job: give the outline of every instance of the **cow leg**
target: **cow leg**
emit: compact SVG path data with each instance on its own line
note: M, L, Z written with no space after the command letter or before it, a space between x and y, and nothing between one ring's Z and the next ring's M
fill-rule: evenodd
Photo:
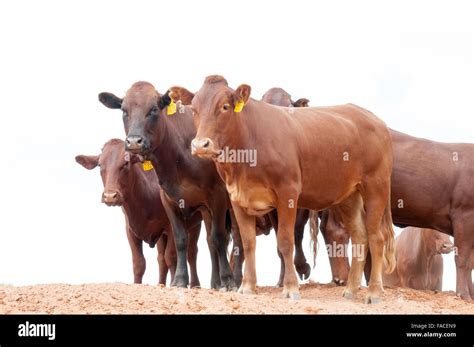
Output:
M212 231L212 224L211 215L206 211L202 211L202 214L206 229L206 238L210 254L211 262L211 283L210 285L212 289L220 289L221 285L219 273L219 265L217 252L213 243L211 229Z
M289 194L279 198L279 203L277 207L278 219L278 229L277 240L278 248L282 255L285 263L285 272L283 292L283 297L295 300L300 298L298 280L296 274L293 255L294 249L294 230L296 218L297 208L296 194Z
M474 216L465 213L454 218L454 239L455 253L456 275L456 295L467 301L472 301L471 293L472 295L472 271L470 265L470 260L471 252L474 242L473 238L474 238L472 231L474 227L467 225L467 221L473 220Z
M187 288L189 281L187 262L187 233L183 217L179 208L174 202L169 200L165 194L164 190L160 191L162 203L172 227L172 231L176 248L177 256L177 266L175 276L170 286L177 287L182 287Z
M198 245L198 241L200 233L201 223L193 227L189 230L188 247L187 253L188 257L188 262L190 266L190 288L201 287L197 272L197 263Z
M242 282L242 267L244 259L244 255L241 236L240 235L240 231L237 223L235 217L233 210L229 210L231 211L232 233L233 243L231 255L231 266L233 270L233 275L237 286L240 286Z
M346 249L349 242L349 231L342 228L338 220L342 219L336 216L338 210L334 209L330 209L323 212L323 215L320 227L328 252L330 265L331 267L333 282L337 285L341 286L347 283L350 266L347 254L343 251L342 257L337 251L338 247L342 247ZM330 252L331 248L333 252Z
M141 284L143 276L145 272L146 266L146 262L145 258L143 254L143 249L142 240L138 239L129 228L127 222L126 231L127 237L131 251L132 255L133 270L134 276L134 283Z
M430 271L430 276L429 289L434 290L432 291L438 292L442 291L442 287L443 267L443 260L442 255L438 254L436 254L433 258Z
M245 213L245 212L237 203L231 202L234 213L239 227L245 258L245 267L241 285L238 292L245 294L256 294L256 278L255 257L256 235L256 218Z
M297 209L296 220L294 230L295 250L294 263L296 270L302 280L308 279L311 273L311 266L307 262L304 254L302 245L304 233L304 229L307 222L309 218L309 210L303 209Z
M350 299L354 298L360 288L363 270L368 247L367 233L364 222L363 209L363 202L359 192L356 192L339 205L334 207L332 213L337 214L342 220L347 230L349 231L352 242L352 260L348 276L347 285L343 293L343 297Z
M381 228L392 228L392 224L388 225L383 220L390 197L390 186L384 182L370 182L365 185L365 190L363 194L366 214L365 219L365 224L367 232L372 264L368 292L365 301L367 303L376 303L380 301L380 296L383 292L383 282L382 275L384 264L384 252L385 244L389 241L385 239Z
M226 214L227 208L220 206L213 210L212 217L212 225L211 229L212 239L218 255L219 268L219 272L221 284L221 291L237 291L237 287L235 283L233 274L228 260L227 251L229 236L228 231L226 228Z
M170 282L171 284L174 280L177 264L177 254L174 239L171 228L167 231L167 241L165 253L165 261L167 265L170 272Z
M168 242L168 236L163 233L160 237L157 243L157 258L159 270L159 280L158 284L162 285L166 285L166 280L168 272L168 266L165 259L165 254Z
M277 254L280 260L280 273L278 281L275 287L278 288L284 287L283 286L285 271L285 266L284 262L283 257L277 246ZM278 237L278 217L277 212L276 210L272 210L269 214L269 218L271 222L273 229L274 229L276 238Z

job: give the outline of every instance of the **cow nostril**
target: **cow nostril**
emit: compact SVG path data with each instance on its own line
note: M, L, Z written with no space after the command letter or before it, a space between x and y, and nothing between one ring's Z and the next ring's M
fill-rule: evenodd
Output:
M142 137L138 138L136 142L137 144L141 144L142 142L142 138L140 138Z
M203 143L202 147L204 148L208 148L210 144L210 142L211 141L207 140Z
M117 196L117 192L116 192L112 194L112 198L114 198L114 200Z

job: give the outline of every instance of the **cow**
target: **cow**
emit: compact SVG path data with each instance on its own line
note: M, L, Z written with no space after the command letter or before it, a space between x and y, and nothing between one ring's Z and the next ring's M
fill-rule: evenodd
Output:
M443 143L415 137L390 129L393 147L393 170L391 182L391 206L393 221L398 227L405 227L410 226L433 229L454 237L456 273L456 294L464 300L472 301L474 293L470 260L472 250L474 245L474 191L472 187L472 178L474 174L474 144L460 143ZM338 213L334 209L330 209L329 213Z
M309 210L298 209L296 218L295 231L295 249L294 264L299 277L303 280L309 278L311 271L311 267L307 262L303 251L302 244L304 228L309 218ZM279 106L292 107L308 107L309 100L305 98L301 98L296 101L292 101L290 94L281 88L271 88L262 96L262 101ZM234 224L233 229L233 248L230 262L233 269L235 278L239 278L239 285L242 277L242 266L245 256L242 250L242 243L238 229L238 225ZM269 214L256 218L256 235L268 235L272 227L277 233L278 223L278 217L276 211L272 210ZM184 105L190 105L195 94L182 87L171 87L168 91L170 96L178 100ZM280 274L276 287L279 288L283 286L284 274L285 268L283 258L277 248L277 252L280 258ZM314 228L310 228L313 245L316 248L316 241L315 236L318 231ZM313 248L314 256L316 253L315 248Z
M104 189L100 200L108 206L121 206L125 217L126 232L132 255L134 279L134 283L141 283L146 267L146 262L143 252L143 241L153 248L157 243L159 271L159 284L165 285L168 271L170 271L172 282L176 268L176 251L170 223L162 205L160 195L160 187L155 173L151 170L145 171L136 156L131 156L125 152L125 144L123 140L117 139L111 139L105 143L99 155L79 155L75 158L78 163L89 170L99 167ZM190 236L187 249L191 275L191 287L200 287L196 264L198 247L197 243L200 233L201 221L198 217L189 224L188 231Z
M203 85L192 100L192 109L197 129L197 133L191 144L192 153L199 157L213 160L226 186L240 230L246 257L244 277L239 292L252 294L256 292L255 251L255 218L276 209L278 214L278 228L277 243L285 263L285 274L283 296L298 300L299 294L298 283L293 263L294 231L297 207L319 211L335 205L340 210L346 227L350 230L353 243L360 246L360 254L354 254L348 282L343 295L347 298L353 298L359 290L366 252L370 246L373 259L371 279L365 303L379 302L382 291L382 271L384 258L391 270L394 266L393 232L390 205L390 175L392 167L392 155L390 135L385 124L370 112L352 104L329 107L318 107L288 108L275 106L250 98L251 87L247 85L241 85L235 90L229 88L226 80L221 76L214 75L206 78ZM258 165L253 166L246 163L235 163L221 158L224 149L241 150L258 154Z
M396 268L392 273L383 275L384 286L398 286L411 288L421 290L432 290L437 292L442 290L443 264L442 254L449 254L453 249L453 245L450 240L448 235L431 229L411 227L406 227L395 240L396 250Z
M125 146L126 151L142 157L147 166L153 166L161 187L161 200L172 227L177 253L177 267L172 286L187 287L189 283L186 248L188 236L187 232L188 224L198 215L202 216L205 224L212 265L211 288L223 290L238 290L227 256L227 247L230 231L230 203L228 194L213 164L191 155L190 144L196 133L191 110L175 104L167 93L161 95L150 82L139 81L133 84L122 98L106 92L99 94L99 101L108 108L121 110L124 128L126 133Z

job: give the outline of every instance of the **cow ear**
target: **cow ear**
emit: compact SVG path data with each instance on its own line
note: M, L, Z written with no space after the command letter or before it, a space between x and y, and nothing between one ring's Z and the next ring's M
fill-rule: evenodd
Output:
M237 88L233 95L234 103L234 112L240 112L249 99L251 91L251 87L249 85L243 84Z
M305 98L301 98L294 102L292 102L292 105L295 107L309 107L309 100Z
M107 107L113 109L120 109L122 105L122 99L118 97L111 93L105 92L101 92L98 97L100 102L106 106Z
M78 163L84 167L89 170L91 170L98 166L99 161L99 157L98 155L94 156L79 155L75 157L76 162Z
M169 88L168 92L170 97L175 101L181 101L183 105L191 105L193 99L195 94L191 92L185 88L177 86L172 86L174 87Z

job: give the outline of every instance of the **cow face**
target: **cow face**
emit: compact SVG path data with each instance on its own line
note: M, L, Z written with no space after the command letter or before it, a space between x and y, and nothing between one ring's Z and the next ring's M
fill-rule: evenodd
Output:
M232 117L238 117L240 113L249 99L251 90L250 86L246 85L241 85L235 91L229 88L225 79L220 76L211 76L206 78L205 83L195 95L192 102L192 106L197 133L191 144L192 154L206 158L213 158L217 156L225 141L225 134L232 131L231 127Z
M450 240L449 236L443 233L430 229L426 229L424 237L428 247L434 251L434 253L441 254L445 254L450 253L453 249L453 244Z
M163 132L156 129L156 125L159 120L163 109L168 106L171 100L167 94L161 96L149 82L137 82L128 90L124 98L122 99L110 93L103 93L99 94L99 101L103 103L106 107L114 109L121 109L126 136L125 145L126 150L134 154L148 155L163 139Z
M124 143L122 140L114 139L107 142L104 146L100 155L92 156L80 155L76 156L76 161L87 169L90 170L98 166L100 167L100 172L104 188L100 201L108 206L121 206L126 196L126 190L128 187L130 170L135 161L140 159L125 152Z

